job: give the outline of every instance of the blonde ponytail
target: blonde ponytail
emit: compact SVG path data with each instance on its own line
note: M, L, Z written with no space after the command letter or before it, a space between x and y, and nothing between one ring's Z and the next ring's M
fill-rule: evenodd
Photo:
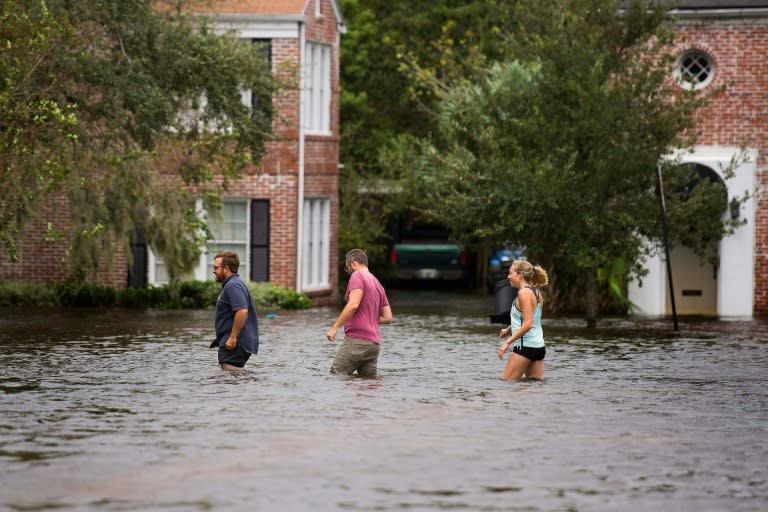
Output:
M541 266L534 266L529 262L525 260L515 260L512 264L513 268L522 275L529 284L536 287L545 287L548 283L548 274Z

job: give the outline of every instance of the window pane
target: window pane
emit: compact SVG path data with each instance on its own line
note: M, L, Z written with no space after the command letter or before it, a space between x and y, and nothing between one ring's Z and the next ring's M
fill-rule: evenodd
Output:
M321 70L322 66L321 47L318 45L313 45L313 58L312 81L313 94L311 100L313 108L312 111L312 122L311 126L313 130L317 130L321 129L320 118L321 120L321 108L322 106L320 100L322 92L322 75Z
M216 241L247 241L247 202L225 202L222 207L220 219L211 219L209 225Z
M330 82L330 47L326 46L322 46L321 71L321 77L322 75L320 86L321 93L320 101L321 105L320 120L320 129L326 131L330 130L330 125L329 121L330 117Z
M213 261L216 254L221 252L230 251L237 253L240 260L240 265L238 273L243 280L247 281L249 276L247 260L245 259L246 251L246 244L228 244L211 242L208 246L208 251L206 257L206 265L209 273L212 271Z
M329 219L330 203L328 199L307 199L304 203L303 225L302 270L302 288L311 288L327 287L329 278L328 264L329 260Z
M312 56L311 45L307 44L305 52L305 59L306 59L304 71L305 74L304 79L305 95L304 102L304 122L305 128L310 129L311 127L311 118L312 104L311 100L312 92Z
M305 120L304 124L308 131L328 131L330 127L330 90L331 86L330 67L331 47L326 45L307 43L305 54Z
M159 257L157 257L155 267L155 282L159 284L164 284L169 282L169 276L164 263Z
M237 253L240 260L240 268L238 273L247 280L249 275L248 270L248 203L244 200L234 199L236 200L224 200L221 211L221 218L209 220L209 226L215 239L208 242L206 258L208 267L212 266L215 255L220 252L227 251L232 251Z

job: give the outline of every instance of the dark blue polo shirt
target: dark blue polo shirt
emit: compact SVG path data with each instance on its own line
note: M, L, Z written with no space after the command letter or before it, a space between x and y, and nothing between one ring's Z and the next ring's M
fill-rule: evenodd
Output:
M254 354L258 353L259 340L258 323L257 316L250 293L246 285L236 273L227 279L222 285L222 289L216 304L215 329L216 338L219 347L223 347L232 329L235 313L241 309L248 309L248 316L245 324L239 333L237 340L237 344L245 349L249 353Z

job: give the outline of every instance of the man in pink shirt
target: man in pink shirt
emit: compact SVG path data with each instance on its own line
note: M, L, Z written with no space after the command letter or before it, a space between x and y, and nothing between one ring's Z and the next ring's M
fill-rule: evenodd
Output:
M345 294L346 305L326 335L330 342L335 342L337 330L344 325L344 339L342 345L337 352L331 368L331 374L353 375L356 370L359 377L375 377L377 372L377 364L381 339L379 324L392 322L392 312L384 288L375 276L369 271L367 255L360 249L352 249L345 256L345 270L351 274Z

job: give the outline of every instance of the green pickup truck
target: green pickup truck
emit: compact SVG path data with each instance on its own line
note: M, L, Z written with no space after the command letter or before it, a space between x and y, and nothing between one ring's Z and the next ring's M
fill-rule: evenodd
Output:
M438 280L459 282L468 280L470 276L467 253L462 245L448 241L443 230L426 227L421 227L411 231L408 238L394 245L390 254L390 261L394 269L394 276L397 281Z

